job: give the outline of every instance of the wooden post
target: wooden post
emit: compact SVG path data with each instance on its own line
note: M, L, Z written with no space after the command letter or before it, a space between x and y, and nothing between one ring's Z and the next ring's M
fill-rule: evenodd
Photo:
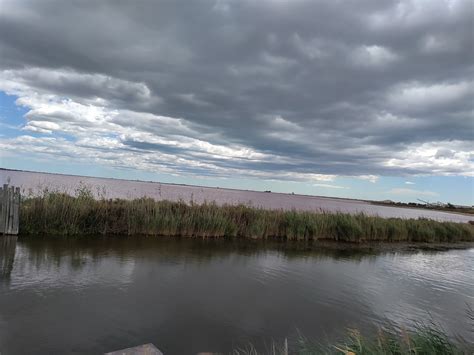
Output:
M11 188L9 188L8 195L8 206L9 204L8 213L9 211L8 218L8 227L6 233L7 235L11 235L12 234L13 226L13 216L14 212L13 205L13 194L14 190L13 187Z
M20 203L20 187L16 187L14 190L13 209L15 211L13 221L12 235L17 235L19 231L19 223Z
M5 183L1 189L0 187L0 233L4 235L17 235L19 230L19 218L20 196L20 188L10 187Z
M5 205L4 203L6 190L5 189L5 184L2 189L2 187L0 187L0 233L3 234L4 234L5 228Z

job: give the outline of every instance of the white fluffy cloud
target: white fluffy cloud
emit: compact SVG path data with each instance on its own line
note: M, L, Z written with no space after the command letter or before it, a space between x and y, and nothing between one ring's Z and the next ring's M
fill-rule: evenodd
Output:
M393 158L388 159L385 164L390 167L399 167L423 171L429 171L436 175L455 175L474 176L474 151L473 146L469 143L458 141L441 141L439 142L431 142L409 147L405 150L395 153Z

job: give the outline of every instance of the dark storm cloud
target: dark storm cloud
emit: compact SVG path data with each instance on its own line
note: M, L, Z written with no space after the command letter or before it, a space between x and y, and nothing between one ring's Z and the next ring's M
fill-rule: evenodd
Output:
M157 152L200 161L220 169L250 170L268 172L283 170L306 174L354 175L371 174L382 175L430 173L467 174L472 162L467 156L471 145L473 122L473 10L471 1L424 1L420 0L392 1L367 0L357 1L140 1L15 1L2 1L0 16L0 65L6 79L5 89L24 97L23 104L31 107L27 129L47 132L81 126L93 134L104 135L107 130L121 137L121 149L132 148L136 151ZM103 114L107 118L86 119L87 111L71 114L63 111L76 109L72 104L57 110L41 110L32 98L31 91L68 98L81 105L94 105L119 114ZM447 159L445 154L428 153L434 160L428 165L416 160L434 147L448 152L454 144L461 154L449 156L459 164L437 166L436 159ZM239 152L238 158L226 150L216 155L213 146L228 146L236 150L247 148L262 155L257 160L246 161ZM167 144L166 140L180 140L179 136L190 144ZM126 138L127 132L136 133L141 139ZM195 143L199 141L208 142L212 147ZM167 122L163 117L176 118Z

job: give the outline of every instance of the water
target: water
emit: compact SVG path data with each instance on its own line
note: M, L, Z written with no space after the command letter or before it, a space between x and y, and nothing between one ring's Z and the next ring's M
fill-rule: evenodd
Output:
M432 210L374 205L366 201L302 195L296 195L280 193L267 193L263 192L183 185L101 178L54 174L0 169L0 184L8 183L22 188L24 194L37 193L45 189L56 190L73 194L82 187L90 189L95 195L110 198L139 198L144 196L160 200L180 201L200 203L213 201L219 205L228 204L244 204L267 209L274 209L314 211L322 211L353 213L362 213L384 217L411 218L428 218L443 221L449 221L466 223L473 219L473 216Z
M86 239L72 240L52 238L19 239L0 237L0 353L5 354L39 354L100 353L151 342L167 354L194 354L200 351L220 351L229 353L232 348L252 342L262 347L271 342L286 337L293 341L300 332L311 338L332 340L339 339L345 328L353 326L367 331L388 321L400 326L410 327L418 320L426 320L429 313L434 321L440 323L449 334L457 334L474 341L466 310L474 305L474 249L437 252L410 251L386 252L366 252L334 249L308 250L301 244L278 244L180 239L129 238L125 239Z

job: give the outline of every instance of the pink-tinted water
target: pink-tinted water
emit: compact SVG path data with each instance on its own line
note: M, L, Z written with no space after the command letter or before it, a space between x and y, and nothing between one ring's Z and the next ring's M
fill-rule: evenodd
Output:
M107 198L121 198L130 199L142 197L148 197L158 200L182 201L195 203L214 202L219 205L228 204L244 204L259 208L272 209L339 212L352 213L364 213L370 215L376 215L387 218L391 217L408 218L428 218L443 221L461 222L466 223L474 217L467 215L422 209L404 208L375 205L365 201L313 196L228 189L187 185L180 185L151 182L54 174L1 169L0 174L0 183L21 187L23 193L37 193L45 189L54 190L75 194L76 190L84 186L89 189L97 196L103 196Z

